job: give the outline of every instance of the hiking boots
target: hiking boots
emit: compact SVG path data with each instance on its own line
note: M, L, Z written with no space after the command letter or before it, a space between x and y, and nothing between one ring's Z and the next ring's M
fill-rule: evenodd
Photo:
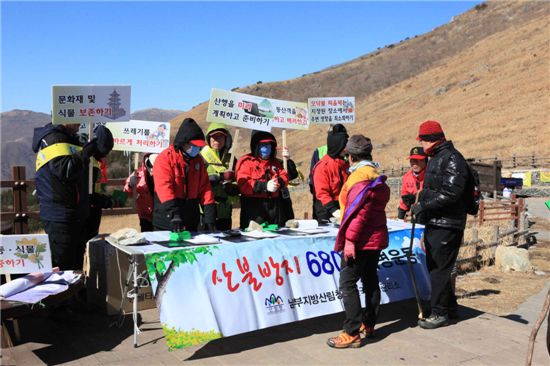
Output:
M423 319L418 320L418 324L421 328L426 329L434 329L439 327L448 325L449 324L449 320L448 316L444 316L435 314L431 314L429 318Z
M360 328L359 332L362 336L366 338L370 338L374 337L374 327L369 327L362 323Z
M361 345L361 339L359 333L354 336L348 334L347 332L343 331L338 336L332 337L327 340L327 345L333 348L359 348Z

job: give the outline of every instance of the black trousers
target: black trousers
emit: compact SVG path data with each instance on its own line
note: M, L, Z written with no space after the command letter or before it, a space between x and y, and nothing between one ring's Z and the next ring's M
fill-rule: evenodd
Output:
M149 232L154 231L153 223L150 221L146 219L141 218L139 219L140 223L140 226L141 232Z
M379 250L363 250L356 252L356 260L350 259L346 262L342 257L339 285L342 295L345 311L346 318L344 322L344 329L349 335L357 335L363 321L368 327L374 327L379 313L380 297L380 292L377 268L380 252ZM366 309L362 310L357 283L360 278L362 282L365 299Z
M464 233L463 230L438 227L429 225L425 227L424 235L424 239L427 255L427 266L430 274L431 286L431 298L430 302L431 308L431 312L438 315L447 316L449 307L457 307L456 297L452 285L451 274L455 264Z
M57 266L62 270L81 270L83 266L83 258L85 250L86 241L85 237L87 234L82 222L78 221L66 222L43 221L44 228L48 236L52 257L52 264L55 268Z

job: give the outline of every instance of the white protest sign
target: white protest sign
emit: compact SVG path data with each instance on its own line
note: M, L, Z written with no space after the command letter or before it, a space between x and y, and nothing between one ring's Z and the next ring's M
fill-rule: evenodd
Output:
M311 124L334 124L338 123L343 124L348 124L355 123L355 97L327 97L323 98L308 98L308 108Z
M130 122L110 122L105 125L113 133L114 145L113 150L120 151L125 151L149 153L159 153L170 145L170 124L167 122L143 121L139 120L130 120Z
M19 274L35 272L47 272L52 270L51 253L47 234L23 234L21 235L0 235L0 274Z
M273 99L216 89L212 89L206 120L208 123L216 122L243 128L270 131L272 127L291 129L299 129L303 130L308 129L307 104L303 103Z
M130 120L130 105L131 89L129 85L87 85L83 86L52 86L52 124L68 124L97 122L126 121Z

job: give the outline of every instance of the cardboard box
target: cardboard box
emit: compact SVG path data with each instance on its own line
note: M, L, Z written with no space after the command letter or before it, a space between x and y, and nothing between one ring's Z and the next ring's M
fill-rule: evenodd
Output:
M109 315L118 314L121 306L122 294L126 286L126 281L129 281L127 291L133 290L133 275L128 278L129 262L129 255L117 249L102 239L97 240L92 240L87 243L85 266L86 283L88 302L97 305ZM156 305L150 284L146 287L140 287L138 293L138 310L155 309ZM142 275L149 282L145 270L144 255L135 257L138 263L138 276ZM127 314L133 311L133 298L126 297L123 302L122 308Z

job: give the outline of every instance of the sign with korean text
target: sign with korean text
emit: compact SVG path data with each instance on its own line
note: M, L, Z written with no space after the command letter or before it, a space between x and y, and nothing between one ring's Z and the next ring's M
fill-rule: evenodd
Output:
M167 122L156 122L136 120L130 120L130 122L110 122L105 125L113 134L114 144L113 150L150 153L159 153L170 145L170 124Z
M29 234L27 235L0 235L0 274L24 274L34 272L47 272L52 270L51 253L47 234Z
M327 97L325 98L308 98L308 111L311 124L350 124L355 122L355 97Z
M161 321L169 348L173 349L199 344L218 338L242 333L286 323L343 311L342 295L338 287L341 264L341 255L333 251L336 231L323 235L299 237L295 236L267 239L243 243L226 243L145 254L147 269L159 309ZM381 291L381 302L386 303L414 297L406 257L409 249L410 229L404 228L409 224L397 224L398 228L390 232L390 246L381 253L379 264L379 280ZM428 298L430 291L429 275L425 265L425 254L420 242L423 229L419 228L415 233L412 261L422 298ZM239 309L239 316L235 317L235 309ZM189 314L201 314L196 317Z
M207 122L216 122L243 128L267 131L271 131L272 127L288 129L298 129L303 130L308 129L309 125L307 111L307 104L298 102L286 101L255 96L241 93L233 92L217 89L212 89L207 115Z
M98 122L121 122L130 120L130 105L131 89L129 85L87 85L83 86L52 86L52 120L53 124L68 124Z

